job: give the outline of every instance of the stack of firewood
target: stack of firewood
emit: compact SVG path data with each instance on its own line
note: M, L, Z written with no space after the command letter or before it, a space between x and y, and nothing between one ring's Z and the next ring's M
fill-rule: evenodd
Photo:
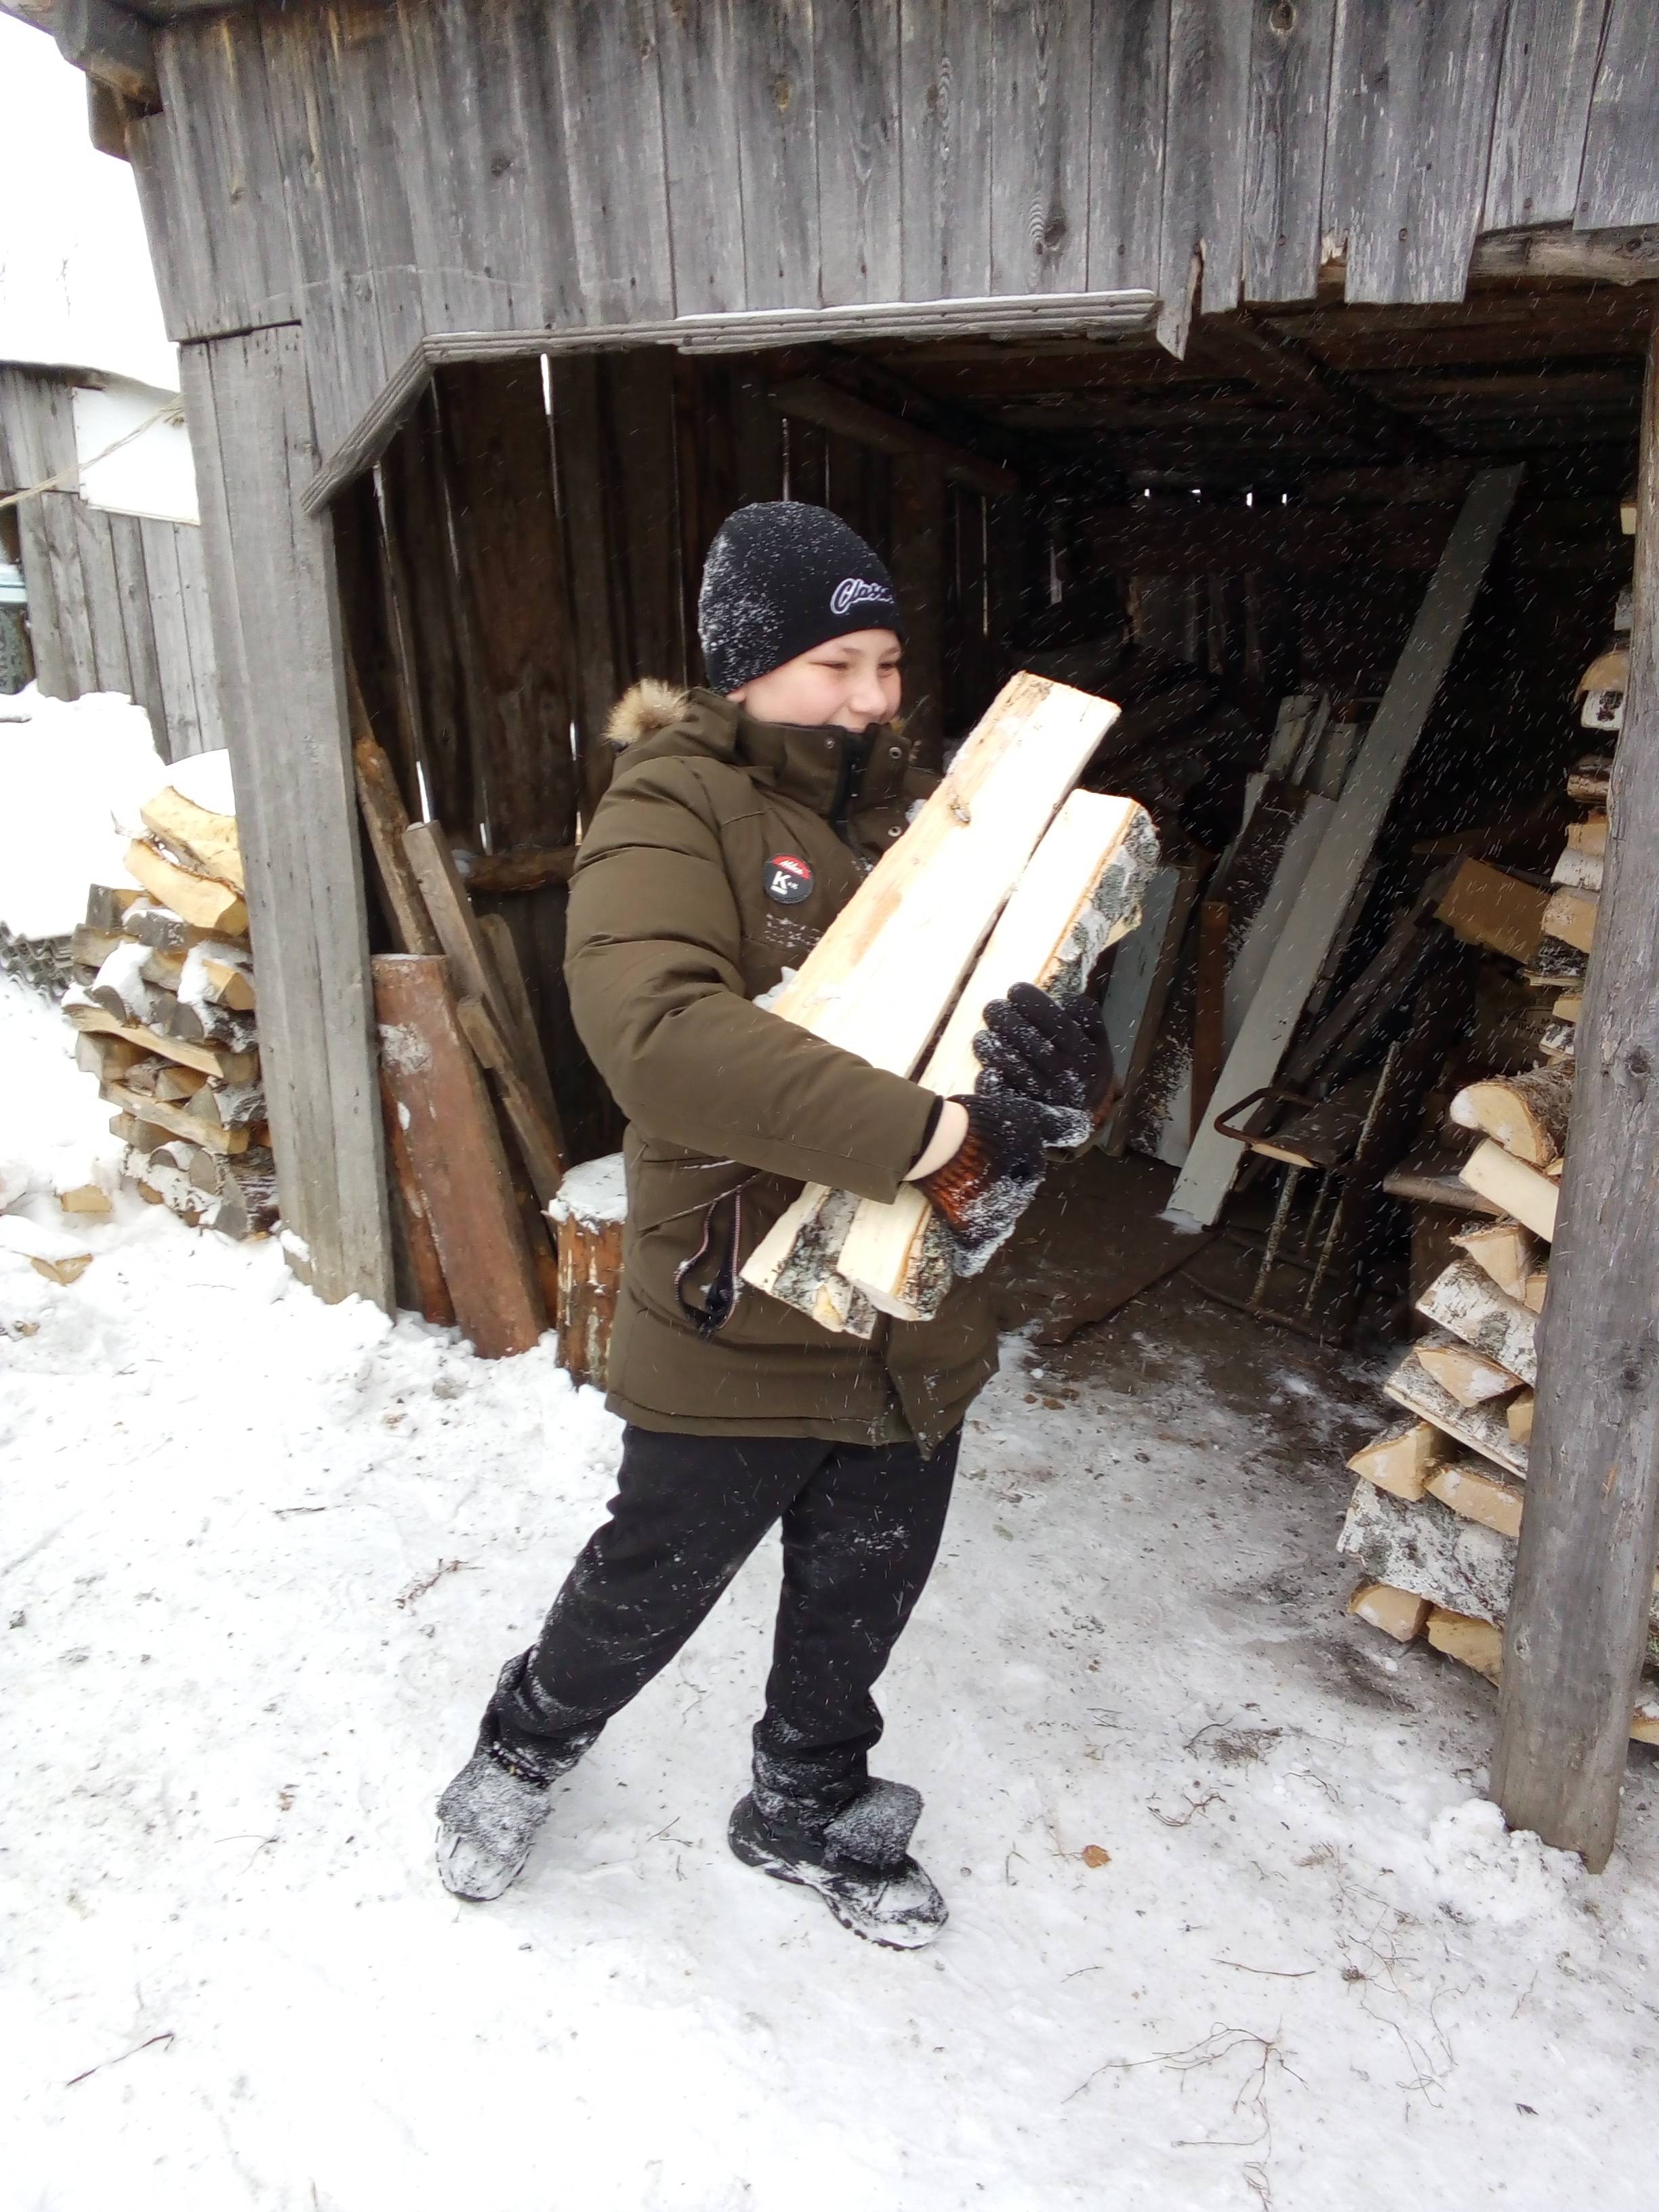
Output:
M243 868L234 816L210 811L168 787L142 808L147 834L129 846L125 864L141 889L92 886L85 920L70 939L75 980L63 1009L78 1032L78 1064L98 1078L102 1097L118 1109L110 1126L125 1142L124 1172L147 1200L166 1205L183 1219L240 1239L269 1231L276 1218L276 1189L262 1092Z
M1545 1300L1572 1092L1576 1037L1586 964L1595 933L1608 826L1609 752L1583 756L1569 772L1566 793L1581 817L1571 823L1522 975L1547 1011L1534 1067L1464 1085L1451 1101L1450 1121L1475 1144L1458 1171L1471 1201L1486 1209L1451 1239L1462 1255L1434 1277L1416 1304L1431 1327L1388 1380L1384 1392L1408 1416L1362 1448L1347 1463L1359 1477L1339 1547L1365 1571L1348 1610L1404 1643L1425 1635L1434 1647L1497 1680L1522 1519L1537 1371L1536 1328ZM1594 661L1581 686L1581 721L1611 742L1621 725L1626 656L1615 648ZM1659 1675L1647 1674L1632 1720L1632 1736L1659 1742ZM1659 1597L1650 1634L1650 1661L1659 1665Z

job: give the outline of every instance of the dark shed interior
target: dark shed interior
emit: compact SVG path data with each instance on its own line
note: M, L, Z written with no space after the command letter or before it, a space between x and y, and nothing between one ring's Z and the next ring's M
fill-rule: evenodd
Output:
M703 554L722 518L741 501L785 495L828 503L887 558L911 615L906 709L937 763L1023 666L1108 694L1125 708L1086 781L1142 799L1156 817L1167 860L1189 871L1192 920L1163 1026L1184 1039L1192 1022L1199 915L1213 863L1231 857L1286 695L1326 692L1335 723L1362 729L1392 670L1476 468L1497 462L1525 465L1514 509L1322 988L1328 1007L1447 857L1473 851L1545 883L1565 823L1565 769L1584 748L1574 692L1586 660L1610 640L1614 595L1629 567L1619 501L1632 480L1652 287L1479 279L1459 306L1354 308L1328 299L1200 319L1181 361L1146 337L973 337L809 345L745 355L639 347L440 367L376 463L334 502L345 635L368 725L392 756L411 815L442 821L480 905L505 915L520 947L575 1157L611 1149L617 1120L572 1030L560 980L565 888L574 847L610 772L602 730L611 702L639 675L698 682L694 602ZM1459 1039L1423 1076L1425 1123L1448 1069L1528 1063L1534 1038L1506 1033L1500 993L1449 951L1439 998ZM1152 1081L1111 1148L1158 1151L1160 1095ZM1378 1251L1401 1249L1401 1221L1383 1215Z

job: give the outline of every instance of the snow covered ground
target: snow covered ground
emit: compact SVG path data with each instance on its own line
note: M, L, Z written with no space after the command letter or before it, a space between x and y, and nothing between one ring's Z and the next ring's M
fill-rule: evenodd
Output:
M1017 1343L974 1419L945 1557L884 1686L891 1726L877 1765L927 1795L918 1848L951 1899L952 1924L931 1954L862 1947L813 1901L739 1868L722 1842L764 1673L775 1563L758 1557L703 1632L574 1774L525 1882L495 1906L458 1906L430 1872L431 1814L501 1656L523 1643L608 1494L617 1425L543 1352L491 1366L421 1323L320 1304L288 1279L274 1246L227 1246L125 1196L69 1288L0 1254L0 1654L3 1654L0 2200L8 2212L926 2212L1389 2205L1650 2207L1658 1887L1648 1753L1632 1765L1625 1847L1603 1880L1502 1828L1478 1794L1492 1712L1484 1685L1341 1620L1340 1450L1371 1417L1364 1380L1166 1288L1053 1366ZM52 1017L0 985L0 1152L32 1210L108 1160L101 1114Z

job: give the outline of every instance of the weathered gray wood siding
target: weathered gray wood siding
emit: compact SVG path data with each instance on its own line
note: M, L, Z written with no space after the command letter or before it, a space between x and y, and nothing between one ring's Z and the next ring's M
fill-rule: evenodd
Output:
M37 681L47 696L70 700L94 690L123 691L147 710L158 750L169 761L224 744L200 529L193 526L113 514L88 507L73 490L57 490L23 501L16 510ZM58 372L0 367L0 492L26 489L73 465L76 457L70 383Z
M294 0L173 23L158 34L164 108L131 133L172 334L183 341L291 321L301 325L321 451L338 443L424 334L579 328L726 311L1139 288L1160 294L1165 342L1180 347L1191 312L1310 296L1323 252L1346 250L1350 298L1416 303L1460 299L1480 230L1555 222L1595 228L1659 221L1659 54L1650 0Z
M339 636L332 532L299 513L298 494L316 459L298 331L289 325L185 347L180 359L206 540L216 586L212 597L259 995L262 1066L289 1261L331 1301L355 1293L389 1305L392 1287L362 877Z

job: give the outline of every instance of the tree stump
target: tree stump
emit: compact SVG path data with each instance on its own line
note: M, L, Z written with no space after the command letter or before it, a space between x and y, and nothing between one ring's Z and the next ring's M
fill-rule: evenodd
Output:
M615 1152L581 1164L566 1175L548 1212L556 1229L559 1280L558 1360L576 1382L606 1389L610 1342L622 1272L622 1243L626 1201L623 1156Z

